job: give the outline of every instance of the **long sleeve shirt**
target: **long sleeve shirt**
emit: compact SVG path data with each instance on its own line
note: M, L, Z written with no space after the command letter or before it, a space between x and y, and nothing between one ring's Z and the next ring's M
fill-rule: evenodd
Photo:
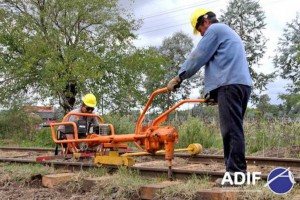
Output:
M240 84L249 86L253 86L250 74L245 49L242 41L235 31L234 31L227 25L220 23L214 23L209 26L202 38L193 52L192 52L179 71L178 74L182 80L186 79L192 76L203 66L205 66L205 77L204 81L205 85L204 90L205 94L221 86L233 84Z

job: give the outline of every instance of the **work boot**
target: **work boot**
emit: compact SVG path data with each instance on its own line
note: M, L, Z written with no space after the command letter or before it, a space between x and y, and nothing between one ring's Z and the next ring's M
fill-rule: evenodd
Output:
M245 185L237 185L233 183L233 184L228 183L230 182L225 182L222 186L222 178L218 178L218 180L217 178L214 184L215 187L242 187Z
M231 179L231 181L228 181L228 176L225 180L223 185L222 182L222 181L224 177L222 178L218 178L215 182L215 186L220 187L242 187L244 186L246 182L245 181L242 185L241 183L242 177L239 176L238 178L238 182L236 184L234 181L234 174L233 176L234 172L233 174L229 176L229 179Z

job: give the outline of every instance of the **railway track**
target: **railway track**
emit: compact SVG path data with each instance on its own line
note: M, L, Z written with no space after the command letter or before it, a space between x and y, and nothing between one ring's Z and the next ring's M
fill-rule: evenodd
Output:
M0 147L0 151L5 151L3 152L12 151L27 152L31 151L41 153L49 152L53 152L56 150L53 148L40 148L24 147Z
M223 168L223 156L217 155L199 155L193 156L185 154L175 154L174 165L172 170L174 179L183 179L193 175L201 177L206 176L210 177L211 179L222 178L224 174ZM261 179L266 180L268 175L267 171L270 172L272 168L281 167L290 167L294 175L296 182L300 183L300 159L284 158L254 157L247 157L248 167L253 170L261 170L262 172ZM164 165L164 155L155 155L150 157L152 159L147 162L140 161L135 165L127 168L137 170L143 176L162 176L167 175L168 171L167 166ZM0 155L0 162L32 164L37 163L35 158L28 152L45 153L54 152L54 149L50 148L27 148L1 147L0 151L5 152L9 152L13 151L20 152L27 152L32 158L28 158L25 153L21 158L19 156L13 157L4 157ZM41 164L67 168L71 170L79 170L89 168L97 168L92 162L82 162L62 159L58 160L42 161ZM101 166L104 167L111 171L118 169L118 166L105 165ZM184 160L184 162L181 161L176 164L176 160ZM155 163L159 163L158 167Z
M246 158L247 164L256 165L278 166L283 167L299 167L300 169L300 159L288 158L263 157L261 157L247 156ZM192 156L188 154L178 153L177 153L173 156L176 158L181 158L186 160L187 162L192 163L224 163L224 157L221 155L211 155L207 154L194 155ZM54 154L55 149L53 148L35 148L13 147L0 147L0 151L8 151L29 152L33 152L42 153L53 152ZM153 155L152 158L163 160L165 159L163 154L159 155Z

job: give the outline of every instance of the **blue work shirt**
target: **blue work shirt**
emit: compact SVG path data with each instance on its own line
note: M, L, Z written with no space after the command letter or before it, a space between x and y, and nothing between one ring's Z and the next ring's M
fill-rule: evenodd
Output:
M205 81L204 94L205 94L221 86L235 84L240 84L249 86L253 86L250 74L245 49L242 41L235 31L234 31L227 25L220 23L214 23L209 26L196 48L185 62L179 71L178 74L182 80L186 79L194 75L201 67L205 65L205 76L204 83Z

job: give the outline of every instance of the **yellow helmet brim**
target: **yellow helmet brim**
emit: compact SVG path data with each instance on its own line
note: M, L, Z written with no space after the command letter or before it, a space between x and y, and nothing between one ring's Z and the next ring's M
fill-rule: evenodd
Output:
M192 27L193 27L194 31L193 30L194 34L195 35L199 34L199 32L195 27L197 23L198 18L204 15L209 12L211 12L210 10L203 8L198 8L200 9L196 9L192 14L190 19Z
M199 33L199 31L195 28L194 27L193 33L194 35L198 35Z

